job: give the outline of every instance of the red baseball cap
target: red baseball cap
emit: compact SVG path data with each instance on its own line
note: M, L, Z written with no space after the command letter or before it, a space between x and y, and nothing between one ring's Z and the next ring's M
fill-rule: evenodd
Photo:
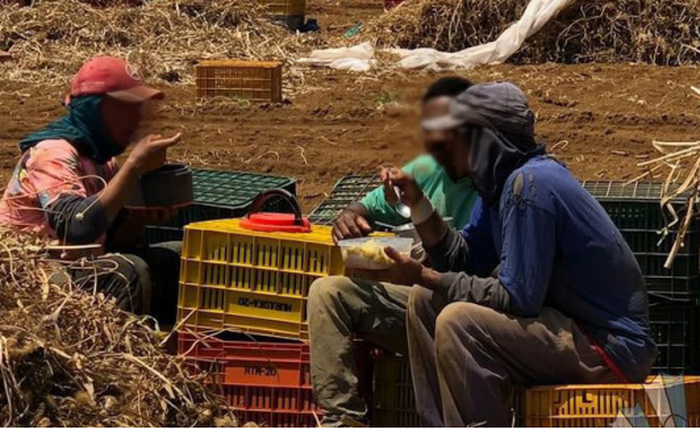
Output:
M74 97L86 95L93 95L106 94L117 99L127 102L139 103L152 99L164 99L164 93L146 85L141 78L136 69L123 59L111 57L97 57L84 64L72 80L70 96Z

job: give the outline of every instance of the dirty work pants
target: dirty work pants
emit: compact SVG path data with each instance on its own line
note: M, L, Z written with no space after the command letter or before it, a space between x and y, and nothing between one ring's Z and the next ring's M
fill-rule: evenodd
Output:
M315 281L310 288L308 303L308 314L311 356L311 375L317 401L324 411L324 425L339 424L343 416L362 422L367 414L367 407L358 392L358 372L353 349L353 338L360 338L392 352L406 354L407 350L405 323L406 308L410 287L387 284L344 277L331 277Z
M512 426L510 399L512 385L612 383L619 381L572 319L551 308L545 308L539 317L529 319L512 317L483 306L465 302L456 302L445 306L435 293L416 285L410 292L407 319L409 352L418 410L423 426L439 426L462 427L467 425Z
M76 264L69 268L73 281L81 288L96 293L100 293L113 298L121 309L138 314L152 314L161 324L172 325L175 321L177 303L181 242L168 242L137 249L131 249L126 253L110 253L99 257L87 263L82 267Z

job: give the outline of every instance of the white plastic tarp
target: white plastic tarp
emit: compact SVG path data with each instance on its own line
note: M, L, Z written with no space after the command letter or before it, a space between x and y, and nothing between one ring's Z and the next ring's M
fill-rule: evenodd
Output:
M373 59L375 50L369 42L347 48L334 48L330 49L314 50L308 58L304 58L297 60L297 62L310 64L316 66L328 67L339 70L362 71L368 71L375 62Z
M527 38L535 34L560 12L577 0L531 0L521 18L502 33L495 41L466 49L458 52L448 53L429 48L407 49L392 49L388 51L401 56L397 66L406 69L459 69L470 68L478 65L503 63L520 49ZM360 71L368 71L373 64L374 48L368 43L364 43L350 48L314 50L309 57L298 61L314 65L330 67L336 69Z

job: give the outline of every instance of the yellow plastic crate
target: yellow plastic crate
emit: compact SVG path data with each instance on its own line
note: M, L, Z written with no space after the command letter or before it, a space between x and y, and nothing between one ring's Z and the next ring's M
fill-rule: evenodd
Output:
M700 426L700 376L675 377L667 376L662 379L654 377L649 379L646 384L575 385L548 387L539 387L528 389L525 394L525 426L530 427L612 427L673 426L671 419L675 419L677 426L692 427Z
M277 62L270 62L235 60L203 60L195 67L197 91L198 98L219 96L228 97L238 97L253 102L277 103L282 101L282 64Z
M185 228L180 279L178 318L184 326L197 331L226 329L298 339L308 339L306 309L309 286L318 278L343 274L344 267L340 250L333 242L330 227L314 226L311 233L266 233L247 230L240 227L240 219L231 219L192 223Z

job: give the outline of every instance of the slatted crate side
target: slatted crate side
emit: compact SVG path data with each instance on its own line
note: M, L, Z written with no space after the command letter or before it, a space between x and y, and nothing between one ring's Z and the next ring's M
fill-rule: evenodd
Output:
M194 169L193 174L193 191L194 197L193 204L178 211L176 215L162 225L151 225L147 227L145 241L148 245L166 241L183 239L183 228L190 223L212 220L238 218L247 215L253 201L261 192L277 188L283 189L296 196L296 180L291 178L233 171L222 171L202 169ZM265 203L262 211L266 212L287 213L291 211L289 205L281 198L272 198Z
M317 279L331 275L343 274L344 268L340 251L333 243L330 228L315 226L310 234L257 233L240 229L240 220L225 220L191 224L186 228L181 265L178 319L192 330L217 329L233 329L252 333L304 339L308 337L307 318L307 299L310 286Z
M232 332L199 334L180 331L178 335L178 350L189 370L212 372L207 379L213 390L224 397L227 404L242 423L254 423L276 427L316 427L322 416L322 411L315 400L311 384L309 344L300 342L274 339L269 337L256 337L253 342L243 335ZM362 380L368 362L365 343L356 340L355 345L357 363Z
M543 386L526 390L524 402L525 407L524 420L526 427L610 427L620 418L631 421L634 427L646 422L653 427L658 427L661 422L668 423L670 418L675 418L691 427L700 423L700 377L689 376L681 379L669 378L664 382L651 383L653 379L649 379L647 384L570 385L566 386ZM672 404L672 410L667 405L669 398L681 398L682 404ZM626 421L626 427L631 423Z
M274 387L311 388L310 371L310 356L308 344L295 342L271 342L263 336L254 341L224 340L210 335L206 336L185 332L178 332L178 348L180 356L195 362L201 362L205 367L212 362L216 363L215 372L217 379L221 384L229 386L269 386Z
M410 363L408 358L388 355L382 353L375 357L373 389L372 426L383 427L419 427L420 423L416 409L414 392L410 369Z
M323 225L330 225L340 212L351 204L360 201L369 193L381 185L381 182L378 175L350 175L336 182L327 199L321 202L312 212L309 217L310 221Z
M652 372L656 374L666 374L679 375L695 373L700 367L698 348L700 344L698 340L698 307L695 301L674 301L662 300L651 297L649 310L651 331L652 337L657 346L658 352L656 360L653 365Z
M281 188L296 196L296 180L286 177L234 171L226 171L195 169L193 173L193 183L194 203L213 207L228 208L235 208L249 205L260 192L275 188Z
M294 428L301 427L318 427L320 422L321 416L317 413L301 413L254 411L239 410L235 414L240 421L248 423L254 423L262 427Z
M196 66L196 80L198 97L212 97L217 96L241 98L253 102L271 102L276 103L282 101L282 67L281 63L259 62L227 61L205 61Z
M664 238L660 233L672 220L670 215L661 209L660 202L663 184L652 182L641 182L627 186L618 181L587 181L582 184L601 204L617 227L635 255L645 277L648 291L681 299L697 299L700 286L700 217L696 217L691 223L683 243L670 270L664 267L667 258L678 232L678 225L672 227L669 235ZM671 202L679 217L684 215L683 209L686 199L686 195Z

